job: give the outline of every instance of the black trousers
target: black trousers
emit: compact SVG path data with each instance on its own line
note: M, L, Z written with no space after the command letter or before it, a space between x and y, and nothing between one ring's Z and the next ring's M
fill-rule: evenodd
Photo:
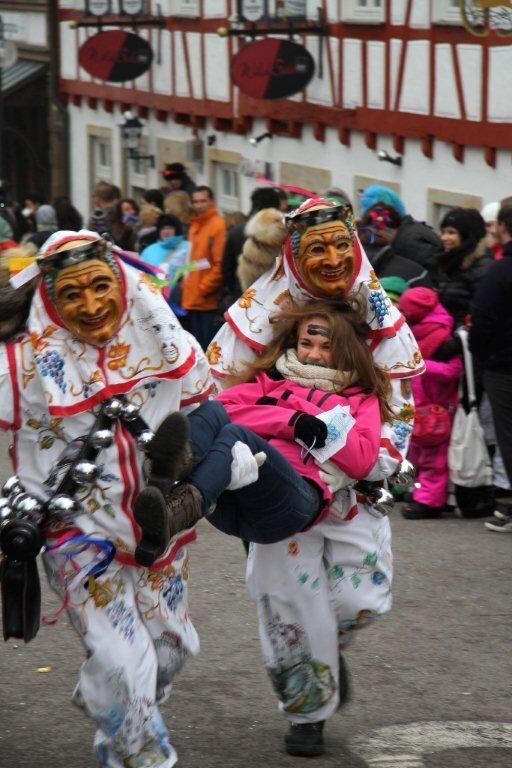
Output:
M492 411L497 441L501 452L504 464L509 480L512 485L512 373L499 373L485 369L484 374L484 387L489 399Z

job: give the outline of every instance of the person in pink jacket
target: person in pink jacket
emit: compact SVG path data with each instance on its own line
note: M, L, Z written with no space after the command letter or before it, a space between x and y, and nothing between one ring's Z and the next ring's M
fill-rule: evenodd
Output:
M375 364L366 341L368 326L358 311L348 305L328 302L314 302L306 306L283 312L276 318L274 340L265 353L247 368L241 382L219 394L216 400L204 403L186 418L179 413L170 414L157 431L150 452L152 462L149 483L139 496L135 506L135 517L146 533L142 546L156 557L172 536L196 523L203 516L223 532L257 543L271 543L282 540L323 520L329 512L332 493L314 459L315 450L333 445L328 458L355 481L366 477L377 459L382 420L392 416L386 404L389 387L388 378ZM239 490L230 490L232 451L239 442L247 445L254 456L266 457L253 484ZM341 422L334 422L328 413L340 405L342 410ZM195 462L188 462L186 446L189 439Z
M451 423L457 402L458 381L462 373L462 362L459 356L448 357L443 352L444 345L453 335L454 319L440 303L437 293L430 288L418 287L404 291L399 301L399 308L406 318L416 339L426 365L426 374L411 381L417 417L411 440L408 457L417 469L417 482L413 494L412 502L403 507L402 514L407 519L437 518L441 515L447 501L449 475L448 466L448 452Z

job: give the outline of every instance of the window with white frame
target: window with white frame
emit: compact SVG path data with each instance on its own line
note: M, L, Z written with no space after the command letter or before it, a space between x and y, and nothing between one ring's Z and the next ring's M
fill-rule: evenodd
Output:
M90 135L90 151L91 165L90 172L92 186L99 181L110 181L112 178L112 161L111 142L109 138L99 135Z
M341 4L341 20L346 23L363 24L379 24L385 22L385 0L344 0Z
M219 208L225 212L230 212L239 210L240 206L239 192L240 186L240 166L230 163L213 162L213 184L215 192L215 197L218 204Z
M446 214L455 207L472 208L481 209L483 204L483 199L478 195L474 195L466 193L454 192L447 190L427 188L427 221L438 232L440 223Z
M463 25L459 0L432 0L432 23L437 24L454 25L454 26Z

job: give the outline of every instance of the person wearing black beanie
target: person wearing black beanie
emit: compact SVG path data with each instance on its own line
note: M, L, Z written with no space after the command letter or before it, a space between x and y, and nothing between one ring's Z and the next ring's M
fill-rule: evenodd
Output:
M456 327L464 324L475 289L492 260L487 248L485 222L477 209L457 207L449 211L441 221L440 236L443 248L437 255L431 271L431 278L439 294L441 303L454 317Z
M183 227L182 223L178 217L172 214L162 214L158 219L156 223L156 227L159 239L163 239L169 234L173 234L180 237L183 233ZM171 233L164 234L164 237L162 238L161 234L161 230L165 228L171 228L175 231Z

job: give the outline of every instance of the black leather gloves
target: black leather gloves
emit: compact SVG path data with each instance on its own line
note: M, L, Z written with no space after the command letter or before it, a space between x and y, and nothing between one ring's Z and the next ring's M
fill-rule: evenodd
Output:
M301 414L296 422L294 429L294 437L302 441L309 448L313 447L314 442L314 448L321 448L325 445L327 434L327 427L325 423L314 416L307 414Z

